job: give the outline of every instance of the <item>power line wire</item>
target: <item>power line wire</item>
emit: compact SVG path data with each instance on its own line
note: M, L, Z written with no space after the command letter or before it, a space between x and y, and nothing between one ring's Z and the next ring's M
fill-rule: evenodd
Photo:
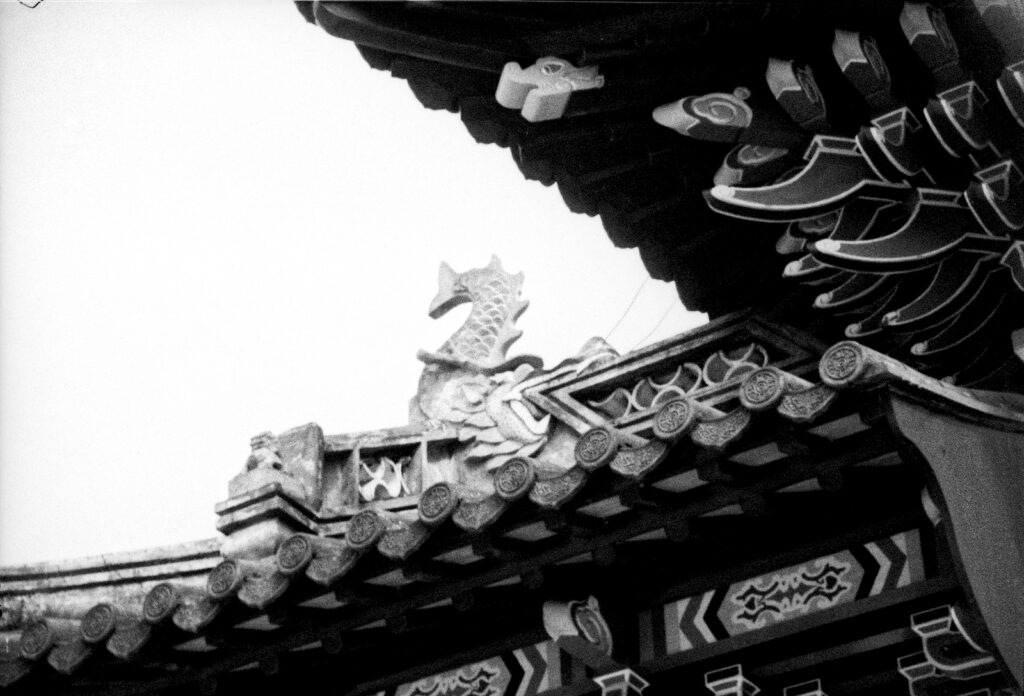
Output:
M660 327L671 312L678 304L678 300L673 300L652 330L629 349L631 352L653 335Z
M650 278L648 275L643 281L622 314L611 329L605 333L604 338L607 342L611 335L620 325L634 305Z

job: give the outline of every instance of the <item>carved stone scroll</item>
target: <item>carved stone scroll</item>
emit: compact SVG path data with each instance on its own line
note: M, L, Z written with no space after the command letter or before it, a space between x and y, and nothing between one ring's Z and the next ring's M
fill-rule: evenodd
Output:
M594 669L607 669L616 665L611 659L613 645L611 632L601 612L597 600L590 596L587 601L547 602L543 605L543 622L545 630L560 649L564 650Z

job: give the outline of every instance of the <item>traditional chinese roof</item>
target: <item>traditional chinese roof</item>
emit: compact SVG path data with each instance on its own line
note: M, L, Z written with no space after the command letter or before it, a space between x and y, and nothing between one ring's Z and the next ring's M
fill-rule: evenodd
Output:
M750 307L829 342L852 337L933 376L991 389L1023 390L1021 321L1024 293L1024 12L1016 2L807 2L507 4L298 2L301 13L332 35L355 43L369 64L407 82L424 107L457 112L475 140L507 147L526 178L557 187L571 211L600 216L612 242L637 249L652 277L675 282L685 306L717 316Z
M0 570L0 682L13 693L193 693L259 693L331 683L341 693L446 693L443 685L479 677L507 696L583 693L599 665L627 664L647 681L723 693L721 684L751 684L770 691L817 681L830 694L948 693L951 682L977 688L1019 681L1022 577L1019 458L1024 449L1024 409L1018 401L949 387L853 341L825 348L803 333L742 313L621 357L593 347L553 368L491 374L468 370L457 351L425 354L425 375L442 375L451 407L453 384L522 404L547 417L543 444L529 454L488 452L495 469L476 464L469 453L488 438L478 412L369 433L325 436L315 424L253 438L253 454L218 508L223 539L162 550ZM543 600L597 595L616 644L595 663L540 621ZM419 398L425 416L437 412L432 400ZM435 388L425 377L419 396Z

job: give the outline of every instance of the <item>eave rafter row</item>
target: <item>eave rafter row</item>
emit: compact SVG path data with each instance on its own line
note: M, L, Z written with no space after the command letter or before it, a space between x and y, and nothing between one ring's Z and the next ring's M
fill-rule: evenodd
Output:
M723 215L763 223L788 223L776 249L795 258L785 267L785 276L825 288L814 306L858 318L846 328L846 336L876 345L926 372L964 384L1001 385L1022 368L1006 336L1017 327L1024 296L1024 132L1021 127L1023 18L998 3L976 3L978 19L987 25L1006 66L993 82L979 79L964 60L943 11L932 5L907 1L897 19L901 45L889 30L884 43L865 33L836 28L830 66L819 66L821 73L838 69L868 115L856 133L839 134L834 113L845 108L834 86L819 87L814 65L776 58L768 61L765 83L683 99L654 109L653 120L691 138L736 143L704 196L711 209ZM932 94L924 103L902 92L917 76L932 83ZM997 311L976 311L977 297L999 298ZM777 165L799 152L803 161L782 172ZM893 60L892 55L915 55L917 65Z

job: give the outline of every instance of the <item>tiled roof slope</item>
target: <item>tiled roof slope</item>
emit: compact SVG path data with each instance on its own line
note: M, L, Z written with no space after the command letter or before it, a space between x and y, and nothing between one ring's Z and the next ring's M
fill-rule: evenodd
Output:
M0 674L6 687L26 693L166 693L198 683L209 694L218 687L252 689L271 674L286 673L292 685L341 659L353 693L391 686L456 664L450 661L544 638L535 624L536 593L609 592L634 613L669 598L690 594L908 529L925 529L949 513L943 501L918 502L929 479L892 419L888 398L1009 436L1008 446L1021 448L1024 411L1012 398L992 399L934 381L856 343L843 342L824 352L803 335L741 314L629 355L596 360L585 367L569 362L522 384L524 397L568 427L535 456L511 456L491 473L492 489L454 479L423 486L417 494L343 504L330 496L346 485L340 476L387 461L442 462L466 449L457 430L406 428L347 436L320 436L315 425L255 440L252 462L233 484L234 497L219 506L224 539L218 556L209 541L166 553L3 571ZM862 606L890 618L860 619L848 629L866 639L894 621L905 627L872 644L887 654L910 645L909 616L934 604L969 601L956 589L972 582L950 571L954 553L912 591ZM751 638L741 637L676 656L652 653L645 663L651 671L675 670ZM419 662L398 673L374 648L415 643ZM829 668L831 679L854 679L841 659ZM565 452L567 467L544 462L548 449ZM892 662L885 661L879 679L902 681ZM781 640L804 624L763 633ZM814 621L842 621L851 614L836 611ZM684 573L668 558L685 558L694 564ZM312 458L320 462L316 477L304 477ZM930 542L926 556L949 553ZM319 480L320 491L302 487Z

